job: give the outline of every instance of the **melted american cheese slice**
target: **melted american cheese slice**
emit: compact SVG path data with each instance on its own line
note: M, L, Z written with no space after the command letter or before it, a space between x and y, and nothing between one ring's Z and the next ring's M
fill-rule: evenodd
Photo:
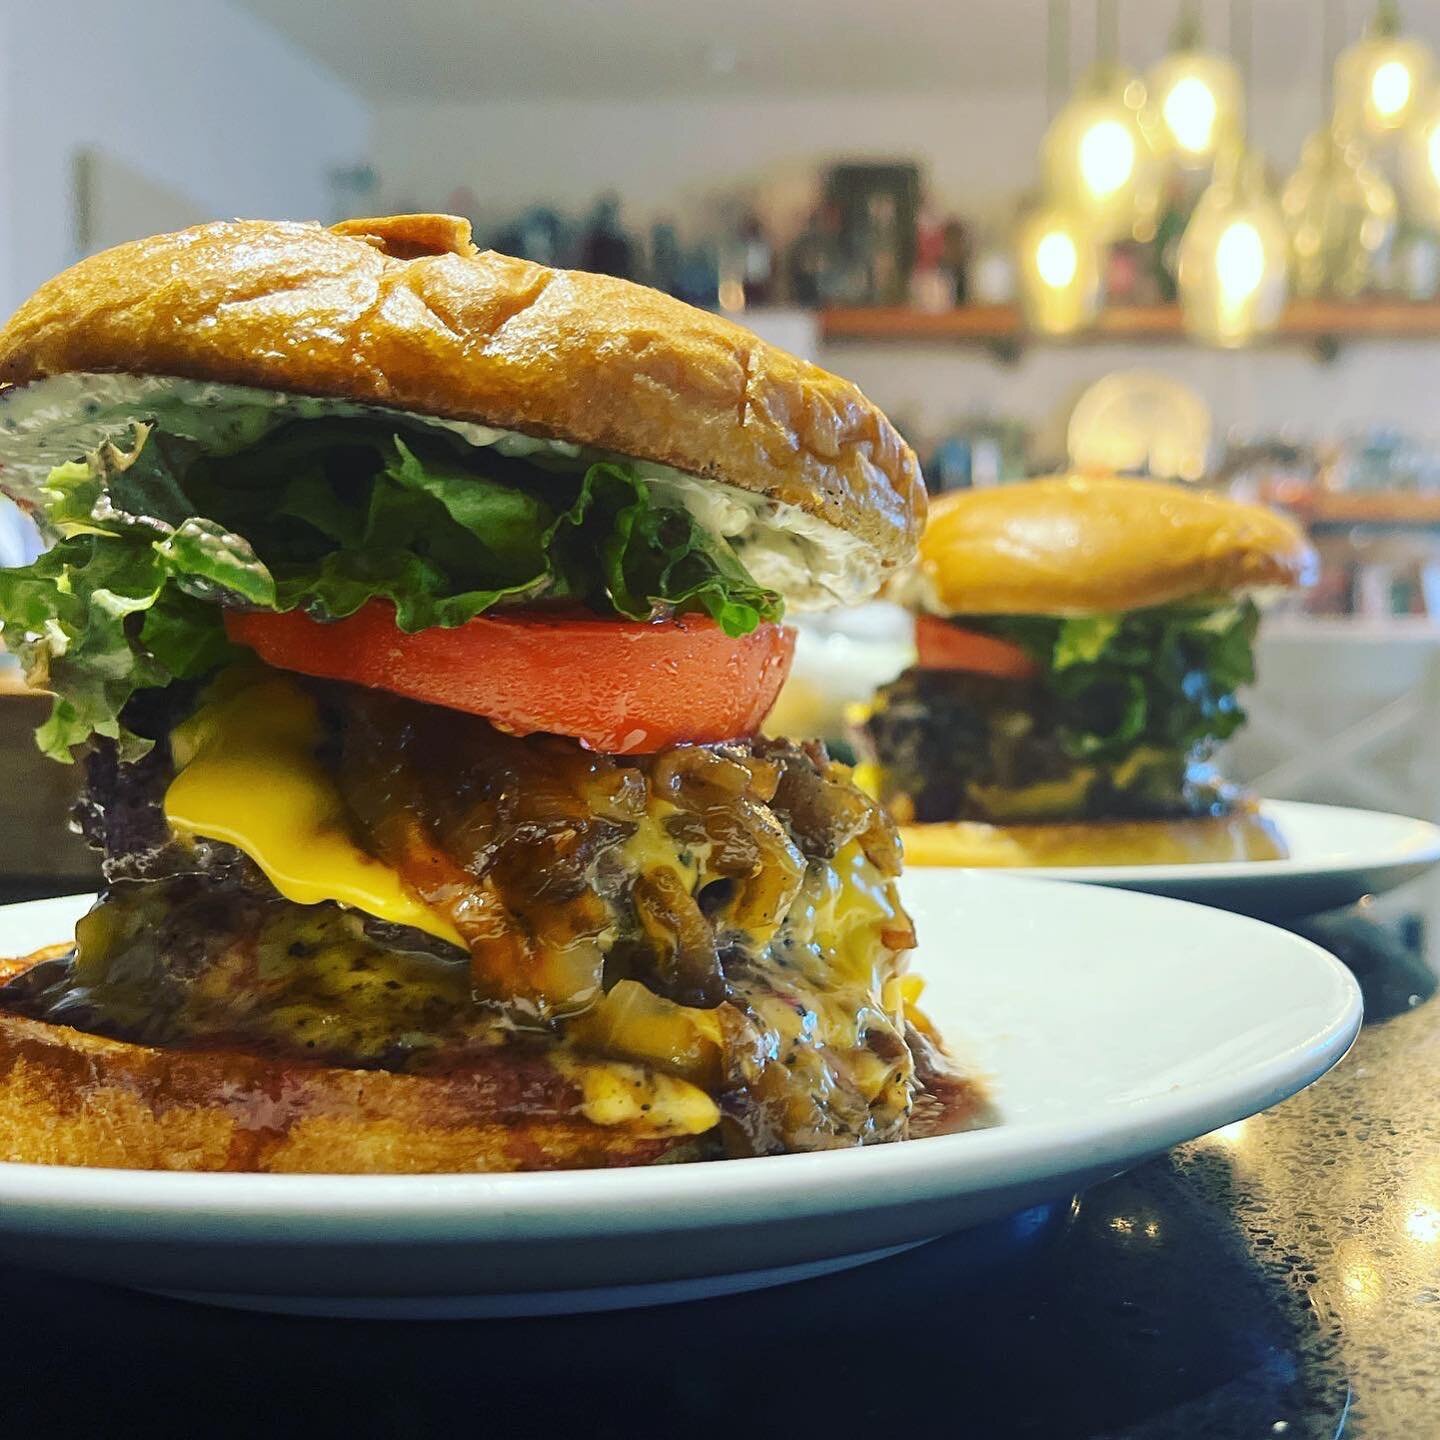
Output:
M395 924L411 926L464 947L463 939L446 918L406 893L396 872L364 852L351 837L343 801L315 752L322 733L316 703L290 680L276 674L214 698L171 734L172 751L178 771L163 800L166 819L177 834L230 843L254 860L281 895L304 906L331 900Z

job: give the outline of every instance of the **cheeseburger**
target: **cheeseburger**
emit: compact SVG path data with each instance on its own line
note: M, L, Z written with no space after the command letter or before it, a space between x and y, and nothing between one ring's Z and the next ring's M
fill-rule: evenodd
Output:
M896 1140L964 1113L968 1091L950 1077L903 969L915 936L895 890L901 855L890 822L820 747L754 738L791 661L786 611L858 601L912 556L925 502L913 454L857 389L721 320L633 284L475 252L465 221L422 214L341 224L215 223L118 247L76 266L37 291L0 335L0 487L33 512L54 543L36 563L0 575L4 641L55 703L38 741L52 759L84 764L78 824L102 856L105 891L68 942L0 973L0 1159L145 1168L334 1171L471 1171L619 1165L810 1150Z
M858 774L900 823L908 860L925 865L1071 866L1277 859L1285 854L1281 839L1249 798L1216 776L1211 755L1244 721L1236 691L1254 678L1252 651L1258 616L1253 593L1303 583L1314 556L1293 524L1266 509L1156 482L1071 476L948 495L933 504L916 565L899 587L916 608L917 664L879 691L859 728L868 761Z

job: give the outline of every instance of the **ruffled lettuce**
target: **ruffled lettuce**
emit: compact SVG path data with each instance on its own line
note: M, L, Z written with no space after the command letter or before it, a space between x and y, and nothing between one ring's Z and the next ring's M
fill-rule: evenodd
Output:
M297 422L228 457L140 425L131 449L108 444L93 456L55 468L42 492L43 520L57 542L31 566L0 572L0 627L33 681L50 687L57 699L37 738L43 751L59 760L95 733L116 739L126 757L141 753L148 743L126 731L120 715L134 691L206 674L228 656L221 607L304 611L323 621L344 618L375 598L391 601L403 631L456 626L496 606L545 600L641 620L679 612L706 612L734 636L781 615L780 597L756 584L723 539L705 532L685 510L661 505L628 465L603 461L579 473L392 433L390 429L354 420Z
M1254 680L1253 645L1259 615L1251 600L1241 599L1208 606L1193 604L1158 607L1121 614L1071 618L1025 616L963 621L967 625L1020 643L1042 667L1057 709L1057 730L1065 751L1077 758L1120 759L1142 744L1183 753L1203 752L1232 735L1245 721L1235 691Z

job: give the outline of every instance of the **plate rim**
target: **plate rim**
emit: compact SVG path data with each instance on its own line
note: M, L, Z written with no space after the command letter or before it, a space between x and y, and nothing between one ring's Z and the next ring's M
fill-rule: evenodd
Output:
M1344 1056L1362 1024L1362 999L1353 974L1323 948L1291 932L1279 931L1288 946L1317 967L1317 983L1334 986L1325 1020L1278 1052L1242 1069L1147 1097L1139 1115L1098 1113L1081 1125L1072 1118L1021 1123L889 1145L793 1155L748 1158L693 1166L507 1174L399 1175L306 1175L161 1172L0 1162L0 1230L23 1217L30 1232L93 1233L97 1227L141 1230L162 1221L177 1239L263 1239L268 1243L345 1243L374 1235L377 1224L439 1241L499 1239L506 1224L523 1219L525 1240L573 1239L585 1234L674 1234L747 1225L780 1209L788 1221L857 1214L1078 1174L1116 1169L1264 1109L1310 1084ZM992 890L1040 886L1084 907L1192 907L1222 928L1278 930L1254 919L1177 899L1004 874L969 871L966 886ZM17 911L59 908L85 898L73 895L0 907L0 920ZM272 1233L276 1220L286 1221L285 1236Z
M1335 879L1363 872L1423 871L1440 863L1440 825L1413 815L1304 801L1261 799L1260 814L1282 828L1286 815L1301 812L1313 816L1319 813L1403 821L1418 827L1415 849L1378 858L1360 855L1313 862L1294 859L1206 861L1150 865L945 867L906 864L907 871L958 869L1047 882L1116 885L1144 882L1152 885L1263 884Z

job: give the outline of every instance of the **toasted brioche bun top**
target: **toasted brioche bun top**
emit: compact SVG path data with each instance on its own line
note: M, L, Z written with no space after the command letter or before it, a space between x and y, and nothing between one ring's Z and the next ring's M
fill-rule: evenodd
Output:
M794 506L858 538L889 568L909 561L925 514L925 494L916 458L883 414L852 385L759 339L739 326L640 285L600 275L561 270L475 249L466 220L437 214L350 220L329 229L308 222L220 221L117 246L75 265L39 288L0 333L0 380L19 384L71 372L106 371L176 376L374 403L579 443L727 483Z
M1126 611L1196 597L1307 583L1315 556L1299 527L1269 509L1239 503L1208 493L1151 481L1061 476L989 489L955 492L939 498L932 506L919 551L921 602L943 614L1084 614Z

